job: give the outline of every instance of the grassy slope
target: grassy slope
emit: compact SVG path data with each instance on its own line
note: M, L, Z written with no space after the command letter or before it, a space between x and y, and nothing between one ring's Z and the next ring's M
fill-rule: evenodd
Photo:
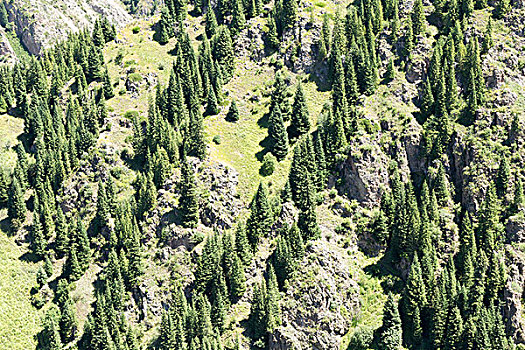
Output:
M21 247L16 244L11 237L8 237L4 230L0 230L0 341L1 347L6 349L15 350L22 350L34 348L35 344L35 336L40 328L40 320L42 312L34 308L30 302L31 298L30 291L32 287L36 286L36 276L37 265L20 259L26 251L25 247ZM5 218L6 214L4 209L0 218Z

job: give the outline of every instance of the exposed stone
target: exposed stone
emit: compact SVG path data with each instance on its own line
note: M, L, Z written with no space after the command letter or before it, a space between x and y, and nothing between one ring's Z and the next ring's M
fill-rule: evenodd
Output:
M14 24L17 34L26 48L33 54L40 54L42 50L49 47L57 41L62 40L71 32L76 32L85 27L91 29L96 19L103 15L111 22L121 27L132 19L121 3L117 0L101 0L97 1L85 0L58 0L50 2L39 0L14 0L5 3L9 14L10 21Z
M348 331L353 316L359 312L358 286L349 270L348 254L345 249L338 248L325 241L315 241L308 244L306 257L300 264L297 271L290 280L288 288L281 301L282 311L282 325L271 334L269 341L269 350L297 350L316 349L321 350L338 349L341 344L341 339Z

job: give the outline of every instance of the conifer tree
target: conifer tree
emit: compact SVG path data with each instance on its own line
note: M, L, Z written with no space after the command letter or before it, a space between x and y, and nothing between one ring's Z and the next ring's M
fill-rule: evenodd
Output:
M288 135L285 128L283 119L280 108L277 104L272 111L270 116L269 123L268 131L269 137L272 141L272 148L271 150L278 160L281 160L285 158L288 152L289 145L288 140Z
M70 297L68 297L64 303L60 306L61 310L61 314L59 324L60 333L62 341L66 344L73 340L76 334L78 323L75 312L74 305Z
M282 26L283 30L286 29L290 28L294 26L297 18L298 8L298 4L297 0L283 0L282 3L282 8L281 12L282 20Z
M181 173L182 183L181 196L179 200L179 204L182 222L185 227L196 227L199 221L199 212L197 188L194 172L186 157L182 157Z
M397 350L401 349L402 339L401 319L400 318L397 302L394 300L394 296L390 293L389 294L383 310L383 323L381 329L381 333L379 343L379 348L382 350Z
M90 243L85 225L80 217L77 218L76 233L78 250L77 253L78 261L79 265L83 271L88 269L91 256L91 252Z
M496 185L496 189L498 197L504 200L507 193L508 186L510 178L510 169L507 157L502 155L501 160L496 177L495 183Z
M455 306L450 310L448 325L445 340L445 349L460 349L461 347L463 336L463 323L459 308Z
M70 249L68 254L67 259L64 265L64 275L71 281L76 281L81 277L83 273L78 261L77 253L76 244L73 244Z
M60 338L58 322L57 321L58 317L56 308L52 308L47 311L43 320L43 327L42 331L38 334L38 344L36 348L46 350L62 350L63 346Z
M427 304L426 295L425 284L423 283L421 267L419 261L417 253L415 253L410 269L406 285L404 300L404 305L407 318L406 327L407 332L407 337L410 343L414 342L416 343L421 340L421 318L420 310Z
M46 247L46 243L41 222L40 217L36 209L33 214L33 220L32 233L31 246L33 254L38 258L41 259L44 255Z
M217 30L217 25L218 27L217 21L214 10L210 9L206 14L206 22L205 29L207 37L210 39L216 34Z
M278 327L281 323L281 319L280 296L275 271L271 263L268 269L267 286L266 291L267 289L266 312L266 331L271 334L277 326Z
M514 196L511 207L511 212L513 213L517 213L523 206L524 202L523 185L521 179L517 174L516 176L515 183Z
M447 206L450 199L449 183L448 182L443 164L440 164L436 177L434 185L434 192L436 195L437 200L438 198L438 203L442 206Z
M232 270L232 274L230 277L230 286L231 294L232 298L241 298L246 290L246 279L243 265L237 254L238 253L234 253L233 258Z
M487 53L493 46L494 45L493 38L493 26L492 19L493 18L489 17L483 42L482 51L483 53Z
M272 217L271 208L269 203L267 186L262 182L261 182L253 199L251 205L251 211L246 224L246 235L253 251L255 251L260 238L268 235L270 231L270 227L272 222Z
M288 134L291 140L292 139L296 138L308 132L310 128L309 114L304 94L301 83L299 83L297 89L293 105L292 106L291 122L288 128Z
M2 169L0 169L0 206L3 206L2 207L7 204L9 200L9 196L10 180L8 175L7 174L6 170Z
M189 156L194 156L203 160L206 156L206 144L204 140L203 129L203 119L201 114L198 110L190 109L190 121L188 133L185 140L185 144L187 148L187 152Z
M267 309L266 304L267 296L265 283L260 284L255 285L251 304L249 320L250 327L252 331L254 340L259 340L263 338L266 333L266 311Z
M9 19L8 15L4 2L2 2L4 1L0 2L0 26L7 28L8 22L9 24Z
M213 41L213 56L216 60L221 70L221 73L225 83L229 81L233 75L235 68L234 54L233 49L233 45L231 36L230 32L228 28L224 26L220 26L217 31L217 33Z
M27 212L26 205L24 199L24 194L18 178L14 176L11 182L9 193L8 208L8 215L11 221L11 225L15 231L22 225L25 220L26 210Z
M252 258L252 254L250 244L246 235L246 228L244 224L240 223L237 227L235 235L235 247L237 255L243 264L245 266L249 266L251 262Z
M235 122L239 120L239 111L235 100L232 100L229 110L226 116L226 119L229 121Z
M208 96L206 110L206 114L209 115L215 115L219 113L219 109L217 101L217 98L213 86L212 88L211 84L208 90Z
M424 12L422 0L416 0L414 3L412 12L411 17L412 15L413 32L413 36L417 36L423 33L425 29L425 24L426 20L424 16Z
M494 10L494 14L495 18L500 19L504 18L507 15L511 8L511 5L510 0L501 0L499 1L498 1Z
M268 31L266 37L266 43L268 47L270 50L274 50L278 48L280 44L280 42L278 38L277 27L275 19L273 14L271 12L268 16L268 24L267 22Z
M246 22L245 14L244 13L245 11L242 0L232 0L232 19L231 26L233 35L237 34L244 29Z
M462 12L464 17L469 17L472 13L474 10L474 0L462 0Z

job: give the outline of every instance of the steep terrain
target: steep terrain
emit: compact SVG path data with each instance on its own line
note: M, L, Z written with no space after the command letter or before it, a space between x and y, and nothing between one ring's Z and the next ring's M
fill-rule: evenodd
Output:
M234 34L231 53L219 51L231 37L222 26L208 42L210 8L200 2L191 3L183 21L159 3L144 1L129 7L118 1L43 1L6 0L9 25L0 29L0 55L7 68L26 58L13 41L17 36L29 53L35 56L82 29L98 29L94 22L104 17L117 26L115 37L80 34L67 49L27 64L23 82L14 70L2 70L0 118L0 200L0 344L10 349L278 349L439 349L509 349L525 345L524 293L525 205L521 183L524 174L525 58L524 3L515 0L501 17L496 3L480 4L449 1L439 14L439 1L362 1L318 1L298 1L295 21L270 44L278 16L272 9L289 1L264 3L237 29L238 0L219 23L227 23ZM310 136L295 140L290 129L298 108L280 123L276 111L296 102L299 88L303 91ZM68 246L60 251L61 211L65 216ZM288 149L282 157L275 146L282 125ZM68 49L74 64L53 70ZM464 18L449 24L455 3ZM229 73L225 57L231 54L236 67ZM419 17L425 25L415 36L412 30ZM23 203L23 214L16 216L16 198ZM24 100L16 84L23 85L30 101ZM92 62L99 60L99 75L93 75ZM231 119L233 101L238 109L238 120ZM225 5L211 2L218 16ZM475 88L482 81L482 94Z

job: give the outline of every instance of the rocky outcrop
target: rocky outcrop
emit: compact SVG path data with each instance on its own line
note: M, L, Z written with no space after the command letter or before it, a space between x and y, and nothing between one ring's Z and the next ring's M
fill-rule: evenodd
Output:
M195 171L199 196L199 210L201 226L200 231L208 231L211 227L220 231L232 228L235 219L244 206L237 191L239 173L236 170L214 160L201 161L196 158L188 158ZM180 170L178 169L158 191L157 204L147 215L147 227L145 231L147 238L164 231L164 235L169 237L171 247L184 246L188 248L192 245L190 241L192 230L183 229L177 225L179 216L177 199L180 195Z
M282 311L282 325L271 334L269 341L269 350L297 350L316 349L321 350L336 349L340 347L342 337L347 333L353 316L359 312L359 287L349 271L349 256L345 250L320 240L307 245L307 255L289 282L289 286L281 301Z
M51 2L40 0L14 0L6 3L10 21L14 24L15 31L28 51L33 54L40 54L42 50L49 47L57 41L62 40L71 32L75 32L83 28L92 28L95 20L101 16L107 17L110 22L120 26L124 25L132 19L126 11L122 3L117 0L58 0Z
M523 303L525 279L525 257L522 251L518 248L507 244L506 249L506 257L508 269L507 274L508 277L504 289L504 297L505 301L504 308L504 314L506 322L506 331L516 343L525 343L525 322L523 314Z
M352 140L347 158L339 166L340 175L343 181L339 188L340 192L347 194L349 198L357 200L367 207L372 207L378 204L384 190L389 188L389 169L392 161L396 161L399 172L404 180L408 180L410 173L419 174L425 172L425 160L423 156L421 140L422 134L422 128L412 116L408 116L403 126L403 131L398 130L400 126L395 119L381 120L380 131L373 133L362 133Z
M17 60L16 55L3 28L1 26L0 29L0 64L3 63L10 65L14 64Z

